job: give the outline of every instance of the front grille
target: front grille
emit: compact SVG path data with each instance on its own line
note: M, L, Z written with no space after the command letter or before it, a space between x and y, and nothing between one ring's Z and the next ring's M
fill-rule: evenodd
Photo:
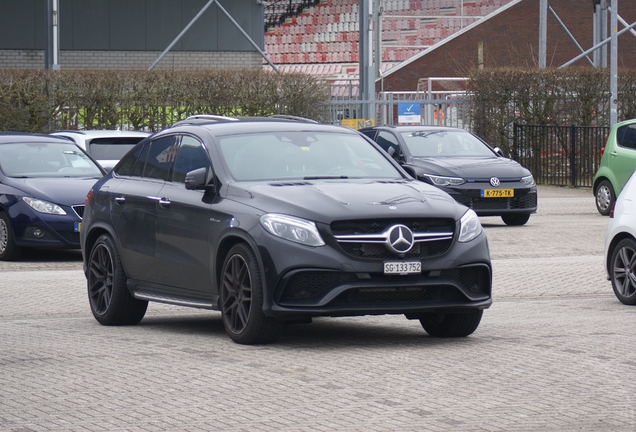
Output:
M80 242L79 238L79 234L80 233L67 230L60 230L62 231L57 231L59 235L60 235L68 242L74 244L79 244Z
M285 301L303 299L319 298L337 286L347 283L357 281L358 277L353 273L347 273L332 271L333 272L323 271L307 271L294 274L287 284L284 292L281 301Z
M83 217L85 206L83 205L75 205L77 206L72 206L72 208L80 219L83 219Z
M460 203L476 210L497 210L520 209L527 209L537 207L537 193L529 193L522 195L509 198L471 198L463 196L456 196L456 200Z
M59 239L49 232L44 229L44 236L38 237L34 235L34 230L38 227L27 227L22 238L27 239L36 240L55 241L59 241ZM57 233L64 238L67 242L78 246L80 242L79 237L79 233L73 231L67 230L56 231Z
M366 283L370 284L379 283L383 287L363 288L357 288L349 290L339 296L335 304L342 304L345 300L351 305L354 300L359 301L361 305L371 303L385 302L389 304L399 302L421 302L437 300L444 301L466 301L465 296L452 285L458 285L475 294L490 295L490 272L487 266L479 265L442 270L438 277L428 277L428 271L421 275L397 276L386 276L382 274L370 274L363 278L359 278L356 273L314 270L299 272L293 275L286 284L279 300L281 304L321 299L331 291L343 285ZM429 283L439 281L439 285L425 286L423 282ZM414 286L399 286L407 283L415 283ZM418 280L423 285L417 285ZM439 293L436 289L443 289Z
M455 223L454 219L440 218L408 218L406 219L383 219L336 221L331 224L331 231L335 236L346 235L358 235L379 234L394 225L401 224L407 226L414 233L454 233ZM340 247L348 254L357 258L382 259L393 259L397 255L391 251L382 243L375 243L362 241L339 242ZM440 239L415 243L412 249L403 256L409 258L422 258L438 256L444 254L450 247L453 239Z
M413 306L424 303L428 304L442 302L461 302L467 299L455 288L451 286L416 286L414 287L396 287L374 288L359 288L346 291L337 297L331 304L334 306L376 306L380 305L385 306L408 304Z
M379 233L385 230L392 225L401 224L407 226L414 232L441 232L454 231L455 223L453 219L441 218L408 218L406 219L384 219L362 220L356 220L336 221L331 224L331 230L334 235L363 234L370 234Z

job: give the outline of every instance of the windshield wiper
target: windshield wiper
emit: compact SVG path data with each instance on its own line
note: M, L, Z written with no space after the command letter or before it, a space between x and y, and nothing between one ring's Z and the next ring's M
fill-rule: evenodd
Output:
M341 176L307 176L302 179L305 180L310 180L329 179L347 179L350 177L343 175L339 175Z

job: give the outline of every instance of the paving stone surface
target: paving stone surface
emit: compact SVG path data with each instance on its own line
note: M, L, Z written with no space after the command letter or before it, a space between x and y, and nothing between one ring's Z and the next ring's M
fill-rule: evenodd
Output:
M523 227L506 227L499 218L482 218L492 251L494 279L494 305L485 312L480 326L472 336L453 341L429 338L418 323L398 316L315 319L311 325L288 325L278 344L252 347L236 345L225 335L219 313L150 303L147 315L139 325L130 327L99 326L90 313L78 252L31 254L22 262L0 264L0 431L213 431L350 431L386 430L423 431L636 431L636 309L618 303L603 270L603 243L608 219L597 214L590 190L539 187L539 212Z

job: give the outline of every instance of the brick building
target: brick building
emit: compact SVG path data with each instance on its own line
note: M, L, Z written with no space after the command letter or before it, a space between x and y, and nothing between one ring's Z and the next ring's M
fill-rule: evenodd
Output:
M384 91L416 91L420 79L431 77L464 77L469 69L478 67L479 57L479 43L483 46L483 67L534 67L538 66L540 0L515 0L500 8L488 18L465 28L385 72L382 84ZM549 5L585 51L593 46L593 20L594 10L592 0L549 0ZM547 23L547 50L546 63L548 67L558 67L582 53L549 11ZM636 68L636 35L627 31L618 38L618 67ZM636 0L619 0L618 15L630 24L636 21ZM572 66L589 66L589 62L582 58ZM619 31L625 27L619 23Z

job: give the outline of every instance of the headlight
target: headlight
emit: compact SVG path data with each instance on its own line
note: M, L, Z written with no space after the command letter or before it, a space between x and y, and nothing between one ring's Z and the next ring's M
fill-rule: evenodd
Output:
M325 244L318 231L315 223L302 219L280 214L265 214L260 219L262 226L270 233L278 237L298 243L310 246L321 246Z
M480 223L479 218L473 210L469 209L462 217L460 221L460 233L458 241L461 242L468 242L472 240L478 236L482 231L482 227Z
M28 197L23 197L22 200L28 204L33 209L38 212L47 214L66 215L66 213L59 205L55 204L45 201Z
M522 177L521 182L523 184L529 186L533 186L536 184L532 175L528 175L530 176Z
M422 175L429 180L433 185L438 186L456 186L465 183L465 180L462 178L449 177L437 176L426 174Z

